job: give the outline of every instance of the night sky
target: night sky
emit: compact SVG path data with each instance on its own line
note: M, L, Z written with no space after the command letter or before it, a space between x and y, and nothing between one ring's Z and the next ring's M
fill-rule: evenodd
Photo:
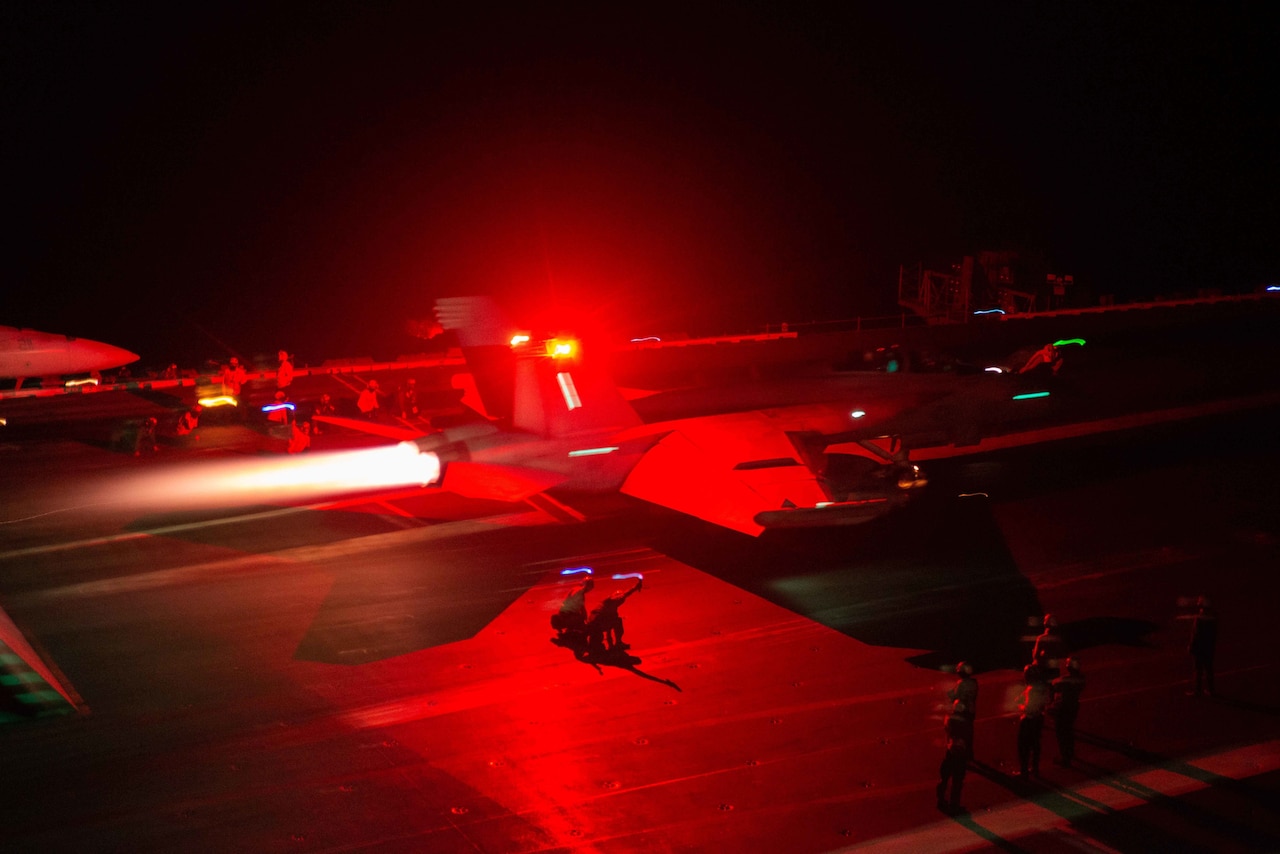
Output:
M1280 279L1279 15L1267 4L1102 3L778 4L488 4L467 10L432 3L154 4L11 2L1 6L9 204L2 322L111 341L158 363L292 350L300 362L423 349L404 332L407 318L428 316L435 296L492 292L532 321L620 333L743 331L763 324L894 313L898 264L946 263L985 248L1037 253L1096 293L1131 299L1206 287L1241 293Z

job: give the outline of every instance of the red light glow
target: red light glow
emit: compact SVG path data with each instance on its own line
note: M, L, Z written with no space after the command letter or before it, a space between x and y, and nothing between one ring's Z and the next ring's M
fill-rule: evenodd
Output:
M575 341L566 339L552 339L547 341L546 346L546 350L549 355L555 358L569 358L574 356L577 349Z

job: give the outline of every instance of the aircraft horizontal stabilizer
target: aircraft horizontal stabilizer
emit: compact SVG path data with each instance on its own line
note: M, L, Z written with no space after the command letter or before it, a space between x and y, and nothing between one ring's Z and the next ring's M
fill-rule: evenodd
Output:
M648 452L631 472L621 489L623 493L753 536L758 536L765 528L755 521L758 514L787 507L811 508L830 499L811 471L798 460L794 447L784 440L776 446L758 447L759 457L748 462L716 452L722 448L714 441L717 431L707 431L699 437L692 436L682 429L670 433Z
M454 461L446 465L442 486L449 491L465 497L515 502L557 486L565 480L564 476L550 471L520 466Z
M4 678L0 683L11 686L10 696L30 715L38 716L66 711L68 706L79 711L88 710L83 701L71 686L59 678L61 674L43 660L30 645L5 612L0 609L0 662L0 673Z

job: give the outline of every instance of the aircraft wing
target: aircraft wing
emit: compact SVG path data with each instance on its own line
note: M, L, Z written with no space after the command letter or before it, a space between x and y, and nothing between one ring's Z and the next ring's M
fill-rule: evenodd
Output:
M456 494L468 497L517 502L556 486L564 481L564 477L552 472L525 466L453 461L448 464L444 474L443 487Z
M312 420L399 441L410 441L420 438L426 434L421 430L406 428L384 423L366 420L332 416L316 415Z
M642 457L620 488L622 493L754 536L759 535L766 527L755 520L760 513L795 508L812 508L831 500L813 472L804 463L797 448L785 433L771 428L751 412L731 419L693 419L672 430Z

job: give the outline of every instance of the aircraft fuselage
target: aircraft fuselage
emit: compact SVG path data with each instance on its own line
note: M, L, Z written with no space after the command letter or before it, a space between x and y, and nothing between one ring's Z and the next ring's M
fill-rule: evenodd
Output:
M103 370L121 366L138 360L138 355L110 344L66 335L12 327L0 327L0 377L21 379L31 377L57 376Z

